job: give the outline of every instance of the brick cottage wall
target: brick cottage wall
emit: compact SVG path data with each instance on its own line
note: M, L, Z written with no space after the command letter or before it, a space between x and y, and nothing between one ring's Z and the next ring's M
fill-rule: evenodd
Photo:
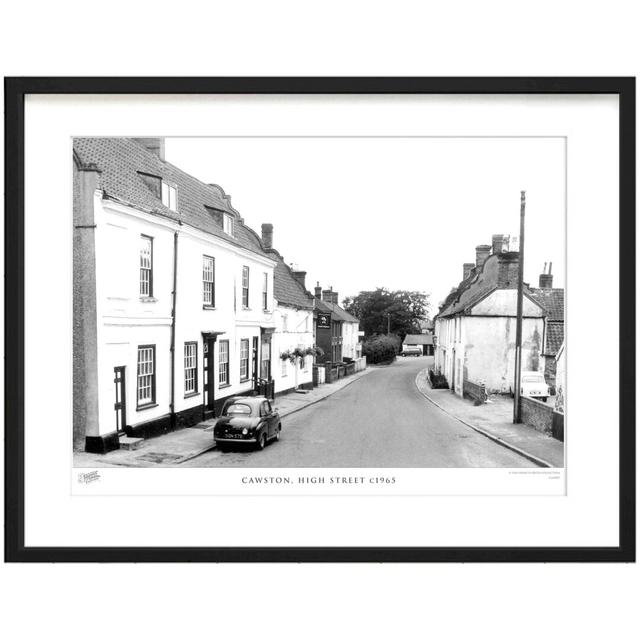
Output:
M551 434L553 422L553 410L551 406L538 400L526 397L520 397L521 418L523 423L527 424L544 433Z

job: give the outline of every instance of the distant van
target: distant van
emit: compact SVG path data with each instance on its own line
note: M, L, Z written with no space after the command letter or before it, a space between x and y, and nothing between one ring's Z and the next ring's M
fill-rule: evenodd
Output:
M422 356L423 354L422 345L415 345L403 344L401 355L405 357L409 355L416 356Z

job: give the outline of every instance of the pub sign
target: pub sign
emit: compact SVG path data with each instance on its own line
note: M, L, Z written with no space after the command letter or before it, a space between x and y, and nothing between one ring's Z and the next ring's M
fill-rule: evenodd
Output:
M317 322L317 327L323 329L329 329L331 325L331 314L322 313L318 313Z

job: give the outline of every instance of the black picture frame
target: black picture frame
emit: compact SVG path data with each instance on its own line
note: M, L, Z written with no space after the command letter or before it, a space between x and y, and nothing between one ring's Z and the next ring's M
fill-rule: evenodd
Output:
M5 467L5 561L12 562L635 562L635 246L635 78L619 77L312 77L18 77L5 79ZM25 547L24 424L24 254L24 142L25 136L24 105L27 94L615 94L619 97L620 289L620 334L619 444L619 545L610 547L188 547Z

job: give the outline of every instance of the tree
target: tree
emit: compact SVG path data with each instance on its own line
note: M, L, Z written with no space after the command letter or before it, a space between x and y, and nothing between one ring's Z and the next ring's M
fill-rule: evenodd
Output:
M423 292L398 290L390 291L384 288L378 288L374 291L362 291L352 298L346 298L343 303L346 310L360 320L360 330L364 331L366 337L381 334L393 333L400 336L403 341L407 334L420 332L420 321L425 320L430 307L429 296Z

